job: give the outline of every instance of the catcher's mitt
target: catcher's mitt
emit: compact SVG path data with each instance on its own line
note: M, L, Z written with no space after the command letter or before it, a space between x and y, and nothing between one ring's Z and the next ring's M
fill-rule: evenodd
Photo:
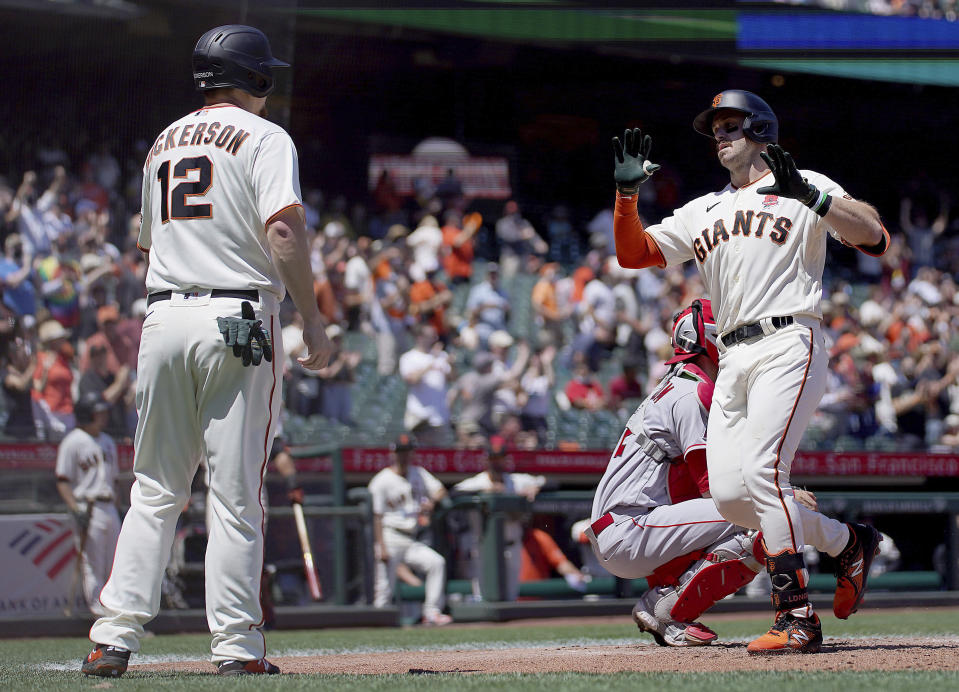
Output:
M812 492L799 488L794 488L794 499L801 505L813 511L818 511L818 505L816 497Z

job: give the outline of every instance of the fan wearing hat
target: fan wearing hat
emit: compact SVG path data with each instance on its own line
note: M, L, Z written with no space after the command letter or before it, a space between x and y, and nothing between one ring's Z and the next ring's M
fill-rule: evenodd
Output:
M546 482L545 476L508 471L511 465L508 450L504 440L495 435L490 437L483 451L483 460L486 466L485 470L456 484L452 490L457 493L498 493L510 495L521 495L532 501ZM504 556L506 577L505 600L516 600L519 595L519 579L522 562L522 544L524 529L522 518L510 518L504 522ZM481 530L478 522L479 516L474 511L471 515L472 524L471 528L476 538L473 542L474 547L479 545L478 537ZM478 548L473 556L472 565L475 571L480 568Z
M45 435L51 439L59 439L74 427L74 419L72 393L73 376L72 365L74 350L72 345L68 340L71 333L57 321L52 319L41 323L38 329L38 338L40 345L36 368L33 374L34 397L45 415Z
M421 533L429 526L430 516L435 505L446 496L446 490L438 479L421 466L415 463L415 442L409 434L401 434L390 446L390 465L378 472L371 480L368 486L372 501L374 538L374 554L376 562L374 606L385 607L393 598L398 568L402 565L424 575L425 589L422 622L427 625L447 625L453 620L442 612L445 602L446 563L444 558L421 539Z

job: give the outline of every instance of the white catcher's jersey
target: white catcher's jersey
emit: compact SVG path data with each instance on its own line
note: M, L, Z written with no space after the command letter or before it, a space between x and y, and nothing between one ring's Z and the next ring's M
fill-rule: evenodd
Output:
M103 432L96 439L81 428L75 428L63 438L59 445L55 470L57 478L65 479L70 483L73 494L79 501L104 500L112 500L114 496L114 488L118 473L118 463L116 446L112 439Z
M707 421L714 383L695 365L683 363L663 379L631 416L597 488L592 507L591 522L610 512L636 513L636 509L650 511L656 507L701 497L700 491L686 464L681 462L692 450L705 450Z
M411 534L416 528L422 502L429 499L443 487L441 482L425 469L419 466L410 465L405 477L398 474L390 467L384 468L373 477L368 486L371 495L373 513L382 516L382 526Z
M173 123L157 139L145 162L142 198L142 219L137 246L151 254L146 284L149 293L164 290L185 291L196 288L242 289L263 289L282 301L285 291L272 260L264 228L283 209L301 204L297 154L291 138L281 127L231 104L220 104L199 109Z
M772 172L767 173L740 189L728 184L723 190L694 199L657 224L645 229L659 246L668 266L695 259L712 300L718 332L723 334L741 325L757 322L762 318L791 315L822 319L820 305L827 233L841 240L835 230L821 217L795 199L757 193L756 189L773 183ZM800 174L824 193L841 197L847 195L840 186L825 176L804 169Z

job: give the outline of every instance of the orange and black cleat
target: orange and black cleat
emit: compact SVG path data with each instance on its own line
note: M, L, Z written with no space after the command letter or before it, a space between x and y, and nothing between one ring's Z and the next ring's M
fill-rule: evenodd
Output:
M879 551L879 545L882 539L880 534L874 527L850 523L848 525L851 536L851 542L836 558L837 564L836 569L837 585L834 597L833 608L835 616L840 619L846 619L857 610L863 598L871 563Z
M222 661L217 664L217 674L222 675L234 675L279 674L281 669L264 658L256 660L248 661L230 660Z
M85 659L81 667L81 672L88 676L113 677L119 677L126 672L131 651L124 648L100 644L96 644L93 650Z
M761 655L769 655L803 653L818 653L823 641L821 624L818 617L814 614L809 618L796 617L787 611L778 614L776 621L769 631L750 643L747 648L748 654Z

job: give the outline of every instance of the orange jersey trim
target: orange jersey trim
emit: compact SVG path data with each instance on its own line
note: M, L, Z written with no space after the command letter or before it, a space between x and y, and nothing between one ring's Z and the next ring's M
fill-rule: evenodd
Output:
M275 219L278 216L287 210L293 208L298 207L302 208L302 204L298 202L286 206L277 211L269 217L265 224L264 223L264 228L268 227Z
M747 188L753 185L758 182L771 173L772 171L768 170L757 178L744 185L740 188L737 187L731 183L730 184L733 189L743 189Z
M646 233L638 214L635 196L623 196L617 191L614 213L614 227L616 256L621 266L625 268L644 268L653 266L666 267L666 261L660 249L653 238Z
M883 237L881 241L882 249L877 253L871 252L861 245L853 245L856 249L865 254L872 257L878 257L884 255L890 244L890 239L889 232L880 220L883 233Z
M136 246L141 252L148 253L150 252L150 249L146 248L144 248L137 243Z

